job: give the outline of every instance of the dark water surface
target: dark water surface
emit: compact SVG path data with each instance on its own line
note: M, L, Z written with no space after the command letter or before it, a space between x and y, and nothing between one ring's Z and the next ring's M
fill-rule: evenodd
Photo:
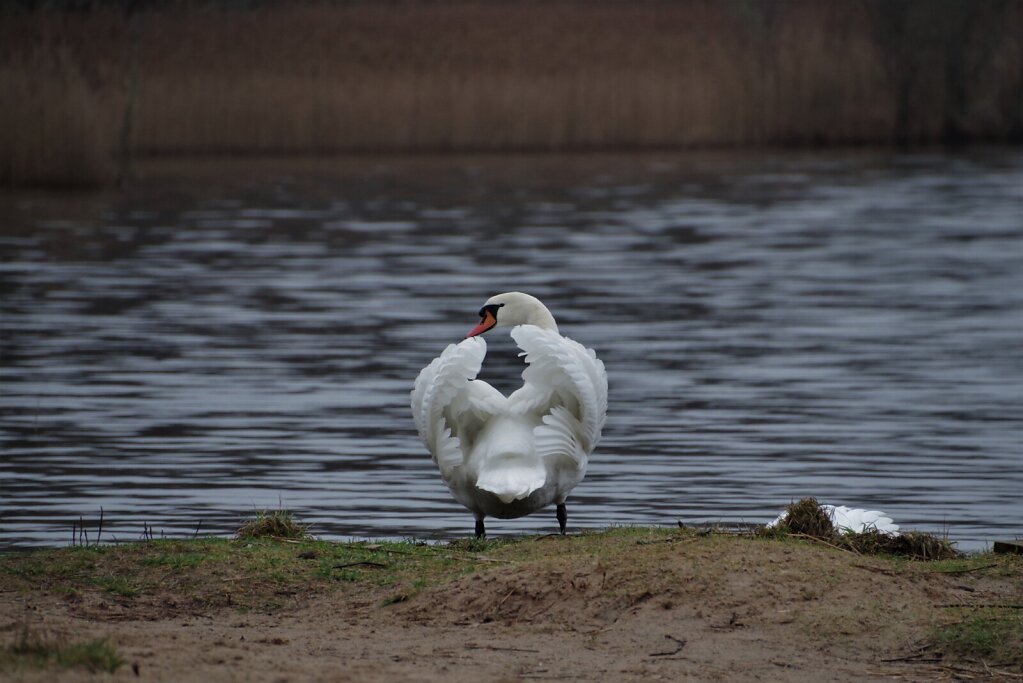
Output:
M170 536L229 532L256 508L290 507L321 536L449 538L471 533L472 516L451 499L414 432L407 395L418 370L476 322L475 313L488 295L513 288L531 292L549 304L564 333L598 350L610 374L610 418L587 477L569 500L569 526L767 521L797 497L885 510L906 528L943 532L970 550L1023 531L1023 151L994 149L951 154L608 157L351 161L154 169L129 191L92 194L5 194L0 197L0 447L0 547L69 543L72 521L84 516L93 534L102 508L105 540L134 540L147 523ZM520 372L511 342L496 338L483 374L507 390ZM553 510L521 520L489 522L494 535L556 529Z

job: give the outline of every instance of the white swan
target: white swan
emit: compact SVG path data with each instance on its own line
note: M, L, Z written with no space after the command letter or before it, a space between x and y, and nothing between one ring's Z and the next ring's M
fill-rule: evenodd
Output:
M538 299L518 291L491 296L479 311L481 320L460 343L450 345L418 375L410 399L417 429L454 498L474 514L476 537L485 535L484 518L488 516L506 519L528 515L554 502L561 533L565 533L567 519L566 496L585 476L588 457L598 443L607 413L607 377L603 364L592 351L559 334L554 317ZM479 335L494 327L509 327L528 364L523 374L524 385L507 397L484 381L476 379L486 354L486 343Z
M838 506L823 504L819 507L828 515L835 529L841 533L863 533L869 531L875 531L890 535L899 535L899 526L893 523L893 519L881 511L861 509L855 509L844 506ZM785 519L788 512L784 512L766 526L770 528L776 526Z

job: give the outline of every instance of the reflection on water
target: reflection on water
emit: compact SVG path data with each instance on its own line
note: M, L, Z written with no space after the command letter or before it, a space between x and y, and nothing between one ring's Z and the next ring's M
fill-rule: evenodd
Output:
M255 508L289 506L326 538L354 536L444 538L471 533L472 516L452 500L416 436L406 399L417 370L474 324L477 308L491 293L518 288L542 297L558 318L562 332L596 349L609 368L609 422L586 479L569 500L570 527L768 520L794 498L812 494L825 501L884 509L906 528L943 531L967 549L1023 531L1019 491L1023 490L1023 153L992 150L961 155L577 158L568 160L365 161L331 168L309 166L147 181L126 194L59 197L8 193L0 201L2 352L0 544L65 544L79 515L95 525L102 507L106 539L134 540L145 522L172 535L230 531ZM507 390L520 372L512 343L496 337L483 375ZM488 525L496 535L556 528L552 512Z

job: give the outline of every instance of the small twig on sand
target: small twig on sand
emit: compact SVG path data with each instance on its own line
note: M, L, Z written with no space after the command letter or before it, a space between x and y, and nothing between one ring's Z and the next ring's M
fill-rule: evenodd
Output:
M940 670L952 672L960 674L959 678L964 674L972 674L986 676L991 676L995 675L1016 678L1023 678L1023 674L1011 672L1001 669L993 669L984 663L985 670L949 665L942 665L937 668Z
M810 540L841 551L850 552L859 555L861 554L853 548L844 548L833 544L811 535L800 533L790 533L789 536L806 539Z
M682 538L673 538L653 540L641 540L636 542L637 545L670 544L680 544L693 542L700 539L697 535L692 537Z
M927 654L924 650L910 655L900 657L888 658L883 658L878 660L885 663L902 662L927 663L939 662L942 658L934 658L920 659Z
M484 562L514 564L514 561L508 560L495 559L483 556L476 555L472 556L442 555L440 557L447 559L463 561Z
M866 569L878 573L890 576L898 576L899 572L894 571L887 569L860 564L853 564L852 566L859 568Z
M664 637L675 642L677 646L674 650L661 652L651 653L646 656L650 657L654 657L671 656L677 654L682 651L687 642L685 639L679 639L667 634Z
M390 565L369 561L358 561L360 562L355 562L333 565L333 569L340 569L349 567L362 566L377 568L386 568Z
M535 619L548 611L558 602L560 598L556 597L546 605L541 607L538 611L528 617L529 620Z
M998 604L982 603L978 604L956 603L943 603L937 604L933 607L947 609L1023 609L1023 604Z
M515 595L516 590L514 588L508 592L497 604L494 609L499 609L514 593Z
M746 626L739 619L739 614L733 611L727 624L721 625L711 625L710 628L723 630L727 629L729 630L739 628L743 628Z
M477 650L508 651L511 652L539 653L541 650L510 647L502 647L487 645L467 644L464 649Z
M1000 566L999 563L993 563L971 568L954 570L932 570L926 573L945 574L949 575L969 573L971 572L983 570Z
M981 661L987 673L992 676L1005 676L1015 678L1023 678L1023 673L1018 673L1007 671L1003 669L997 669L993 668L985 662Z

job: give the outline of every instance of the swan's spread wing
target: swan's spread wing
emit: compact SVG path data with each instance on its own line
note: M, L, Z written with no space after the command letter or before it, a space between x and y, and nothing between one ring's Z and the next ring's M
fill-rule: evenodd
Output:
M450 480L462 465L479 431L492 414L501 410L505 397L487 383L474 379L479 372L486 353L486 342L477 336L449 346L419 373L411 394L411 405L418 433L423 442L431 453L445 480Z
M607 402L607 377L603 364L592 351L556 332L531 325L521 325L511 329L511 335L522 351L528 366L522 374L526 384L509 398L510 408L517 412L533 412L542 416L542 424L535 429L536 449L540 456L566 455L576 460L584 467L586 457L597 444L606 418Z

